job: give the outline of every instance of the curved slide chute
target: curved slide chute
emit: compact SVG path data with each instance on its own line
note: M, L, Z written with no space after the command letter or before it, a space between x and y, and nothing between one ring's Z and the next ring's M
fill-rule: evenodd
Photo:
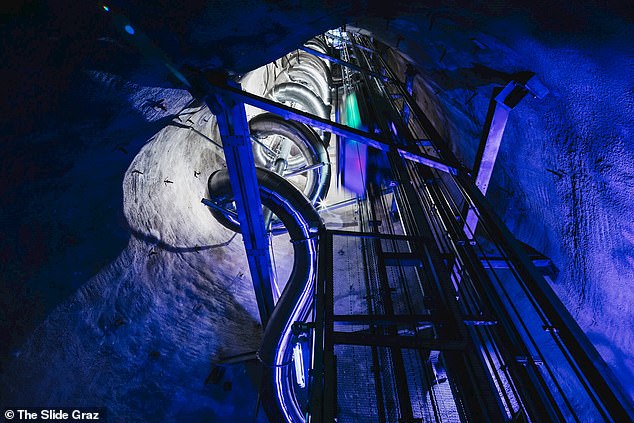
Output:
M327 119L330 117L330 107L326 105L322 99L309 88L303 84L292 82L286 82L274 86L270 91L270 96L277 101L296 103L302 105L303 109L322 118Z
M288 171L299 171L302 167L313 168L305 172L306 180L302 192L313 206L326 197L330 186L331 176L331 163L326 149L322 141L313 129L301 123L284 119L280 116L269 113L265 113L256 116L249 121L250 131L253 137L258 138L276 135L284 137L292 141L299 153L288 160ZM267 151L268 147L263 146L261 142L255 142L253 146L254 158L258 166L266 167L277 159L273 151ZM215 209L210 209L211 213L223 226L236 232L240 231L237 215L230 213L225 213ZM234 210L233 197L224 195L215 196L213 192L225 192L218 187L212 187L210 177L209 184L209 191L215 203L222 208L229 210ZM271 223L270 229L273 234L280 234L286 232L287 228L277 217Z
M327 44L326 44L324 40L318 37L314 37L306 42L304 46L311 48L320 52L324 54L328 54L329 53Z
M257 138L279 135L291 140L300 153L288 158L288 171L297 171L304 166L309 167L317 165L323 165L306 173L306 183L303 190L304 194L313 205L326 197L330 184L331 174L330 159L323 143L315 131L311 128L304 124L283 118L277 115L269 113L265 113L256 116L249 121L250 133ZM269 165L276 158L259 143L254 143L254 158L264 166Z
M310 314L315 287L316 247L316 236L324 224L314 207L305 196L290 183L276 173L256 167L256 174L260 188L262 203L278 217L287 229L293 245L294 257L292 270L288 281L267 324L258 354L259 358L264 365L262 399L270 420L277 422L305 422L304 413L296 397L291 372L293 331L292 326L294 322L304 322ZM209 194L216 201L224 202L233 200L233 196L228 171L222 168L211 175L208 182ZM216 217L227 218L220 212L216 210L212 212Z
M330 69L326 63L321 59L309 53L301 50L290 54L286 56L287 60L285 64L287 69L298 64L302 63L306 63L315 68L318 69L321 74L325 75L327 80L331 82L331 73Z
M292 103L300 105L303 110L318 116L324 119L329 119L331 107L325 104L323 100L309 88L301 83L293 82L285 82L274 86L269 92L269 96L276 101L287 103ZM329 132L323 132L324 143L328 144L331 136Z

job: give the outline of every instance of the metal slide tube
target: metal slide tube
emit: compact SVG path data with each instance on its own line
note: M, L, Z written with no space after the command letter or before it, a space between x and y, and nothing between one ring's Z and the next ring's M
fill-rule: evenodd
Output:
M309 167L317 165L322 165L307 173L306 188L302 191L313 205L326 196L329 188L331 175L330 162L326 148L314 130L304 124L284 119L280 116L269 113L264 113L252 118L249 123L251 134L255 136L261 136L280 135L292 141L300 151L303 158L288 158L288 171L294 171L303 167ZM267 159L266 152L260 151L256 156ZM256 144L253 149L257 150L262 148ZM274 160L275 156L268 159Z
M293 336L291 328L295 321L305 321L311 309L315 283L316 247L316 235L323 226L321 218L311 203L292 184L273 172L258 167L256 171L262 204L270 209L282 222L287 228L293 245L294 257L292 272L279 300L267 324L258 356L264 366L262 396L262 402L271 422L304 422L304 415L293 393L290 364L292 355L291 341ZM232 198L232 194L228 172L223 169L215 172L210 176L208 185L211 193L217 197Z
M293 167L289 162L289 168L307 174L307 180L303 193L312 204L316 204L327 195L330 186L331 172L330 161L326 149L316 133L309 127L301 123L284 119L280 116L268 113L264 113L251 119L249 125L252 136L261 136L280 135L291 140L300 151L306 160L296 165L304 167ZM210 183L208 187L210 200L205 203L209 206L212 214L223 226L236 232L240 232L240 224L237 213L231 211L233 207L233 196L227 196L226 191L220 187ZM253 145L254 157L264 165L266 161L275 159L273 151L264 152L266 146L257 143ZM287 229L285 224L276 219L270 227L271 232L275 234L285 233Z
M292 82L286 82L273 87L270 92L270 96L279 101L286 102L295 102L303 105L306 110L322 118L327 119L330 117L329 107L312 91L307 87L301 84Z
M326 75L321 74L318 70L313 67L302 63L291 67L288 71L288 75L293 81L297 80L304 81L314 87L315 93L319 95L326 104L330 104L332 99L330 87Z
M323 39L316 37L309 40L305 43L305 46L312 48L326 54L328 53L328 49L327 45Z
M322 118L326 119L330 119L330 106L327 106L322 99L309 88L303 84L292 82L286 82L273 87L270 92L270 96L276 100L282 102L298 103L304 106L304 109ZM330 133L324 131L323 138L325 143L328 144L330 137Z
M324 61L320 58L314 55L310 54L305 51L301 50L297 50L297 51L286 56L287 60L286 66L289 68L298 64L307 64L319 70L326 78L330 86L331 78L331 73L329 68Z

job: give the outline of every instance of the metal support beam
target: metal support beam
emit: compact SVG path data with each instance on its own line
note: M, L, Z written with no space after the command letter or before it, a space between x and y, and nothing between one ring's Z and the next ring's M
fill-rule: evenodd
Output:
M421 259L419 255L415 253L399 253L387 252L383 254L383 259L386 266L397 266L401 267L406 266L419 267L423 264Z
M313 332L313 353L311 363L311 371L309 375L310 397L310 407L308 411L308 423L320 423L324 421L325 385L325 358L326 342L325 338L326 334L326 291L327 279L331 278L332 270L332 238L325 230L321 230L318 239L318 263L316 279L314 309L314 322L315 328Z
M322 53L318 51L308 47L303 46L299 48L308 53L329 61L338 64L379 79L383 81L395 83L398 82L391 78L357 65L351 63L327 54Z
M334 324L333 318L334 310L334 279L333 237L328 231L324 231L319 235L326 238L325 243L327 247L326 257L328 261L322 264L328 266L325 277L324 284L324 292L325 296L324 307L324 350L323 354L324 366L324 422L332 422L336 421L337 407L337 376L336 357L334 351L334 344L333 340Z
M219 211L224 214L230 215L236 218L237 220L238 216L237 213L231 210L229 210L217 204L214 201L204 198L200 200L202 201L200 202L209 207Z
M507 269L511 268L509 261L502 258L482 258L481 261L482 264L485 269ZM532 262L535 267L539 268L543 268L548 267L552 265L552 261L547 258L531 258Z
M412 324L433 322L437 320L430 315L362 315L359 314L355 315L334 315L333 320L337 323L341 323L373 325L400 324Z
M478 153L477 154L474 168L475 176L475 184L482 193L486 195L498 154L506 124L508 120L510 112L525 96L530 91L524 85L514 81L510 81L500 92L491 99L483 134ZM475 212L470 209L467 213L464 230L465 233L470 240L474 236L479 219ZM534 76L530 81L535 80Z
M350 206L357 204L358 200L358 197L354 197L347 199L336 203L324 206L319 207L317 211L320 213L327 212L331 212L331 211Z
M367 333L347 332L342 332L336 331L332 334L333 344L370 346L393 347L411 349L424 349L444 351L445 350L460 350L464 349L466 344L464 340L433 339L429 339L412 336L384 335Z
M377 53L378 55L378 51L374 49L354 43L348 39L343 37L338 36L331 33L330 33L326 35L326 36L331 38L345 43L352 46L353 45L357 45L355 46L370 53Z
M415 236L404 235L396 234L388 234L371 232L357 231L349 231L332 229L328 231L335 236L343 236L361 238L371 238L391 240L397 240L415 242L424 242L424 238Z
M439 319L431 315L393 315L389 316L385 315L333 315L334 323L341 324L377 326L395 325L396 324L407 325L427 323L439 324L444 324L447 319ZM481 316L466 316L462 321L468 326L490 326L497 325L497 321L491 318L484 318Z
M284 177L287 178L308 172L313 170L318 169L326 165L326 163L319 163L297 169L293 171L288 172L284 171L283 174Z
M464 167L460 166L456 182L461 186L480 212L480 216L487 222L494 238L501 240L504 247L510 254L512 264L527 284L530 291L534 295L549 321L553 322L560 329L557 335L564 344L579 367L584 369L586 379L604 406L607 413L614 421L634 421L634 409L626 393L604 361L567 310L535 267L512 234L488 204L484 196L474 183L469 173ZM433 125L413 99L397 84L432 143L442 156L457 162L456 158ZM549 91L533 77L525 85L527 90L537 98L543 98ZM382 58L378 56L390 73L394 75Z
M256 174L248 125L244 104L233 97L227 96L220 92L206 96L205 100L210 110L216 115L233 192L250 271L258 305L262 325L265 326L273 310L274 305L272 284L274 280L269 251L269 246L263 218L262 206ZM239 84L235 89L240 90Z
M454 380L457 386L456 391L462 392L457 395L469 411L473 421L502 421L504 409L498 397L495 385L487 370L486 363L478 348L477 340L474 336L472 328L467 328L464 321L460 321L461 311L447 266L442 258L441 244L437 242L432 222L428 217L428 212L424 209L405 163L392 158L395 179L399 183L394 191L400 209L410 208L409 214L404 214L402 221L406 233L421 234L426 239L411 250L419 252L423 262L421 272L426 283L423 287L425 292L434 296L437 305L448 312L448 319L445 325L436 327L438 336L442 339L464 339L464 352L446 351L444 356L449 377Z
M365 144L383 151L393 150L405 159L425 165L457 176L458 171L456 165L447 163L440 159L420 152L413 148L402 146L397 147L387 140L382 139L371 133L363 131L325 119L315 115L301 111L285 105L222 83L210 81L215 88L236 100L281 116L285 118L297 121L332 133Z
M274 307L272 292L273 273L269 254L268 243L264 227L261 204L244 104L234 98L230 98L219 92L212 92L208 83L199 71L188 70L180 71L164 52L154 44L140 28L135 28L128 18L109 7L102 9L110 14L116 28L152 63L162 63L176 79L195 96L203 96L210 110L216 115L236 204L237 211L257 300L262 324L265 325ZM242 91L238 85L235 89Z
M494 168L501 143L502 138L511 109L504 101L511 93L515 91L516 85L512 80L502 91L491 100L490 108L486 123L480 150L474 167L475 177L475 183L482 193L486 194L492 173Z
M413 413L411 395L407 379L407 373L401 348L397 345L389 345L391 367L393 372L398 404L399 404L399 413L403 421L409 421L413 420ZM385 264L383 260L383 251L380 239L368 240L368 247L373 247L377 262L377 272L380 295L382 301L385 314L389 317L394 316L395 312L389 278ZM388 337L393 338L399 338L397 325L390 325L385 328ZM371 218L374 219L373 231L378 233L377 216L374 206L370 201ZM370 187L369 196L374 196L375 187ZM377 338L382 336L374 333L370 335Z

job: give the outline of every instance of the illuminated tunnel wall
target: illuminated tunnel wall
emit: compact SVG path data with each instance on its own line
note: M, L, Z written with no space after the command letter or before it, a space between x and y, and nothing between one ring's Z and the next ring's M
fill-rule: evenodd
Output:
M243 368L222 377L220 383L206 383L213 359L243 349L255 349L261 332L250 280L240 259L243 244L228 231L213 225L209 212L198 204L207 178L194 176L219 160L214 146L193 132L178 138L172 117L191 102L190 95L176 87L159 66L148 62L117 32L97 5L62 1L34 1L3 5L2 71L1 216L1 405L105 405L116 416L145 421L219 420L251 415L241 403L245 394L256 400ZM404 74L406 59L419 70L414 85L419 103L467 166L472 166L493 89L521 72L534 72L551 92L542 100L526 98L511 112L488 196L517 237L553 259L560 272L553 287L634 398L634 227L631 220L634 174L633 16L619 3L524 2L443 5L393 1L387 7L381 2L216 2L188 1L174 8L171 2L127 2L126 14L179 64L246 72L280 57L314 35L343 24L365 29L403 55L393 59ZM209 128L213 119L199 112L188 117L201 129Z

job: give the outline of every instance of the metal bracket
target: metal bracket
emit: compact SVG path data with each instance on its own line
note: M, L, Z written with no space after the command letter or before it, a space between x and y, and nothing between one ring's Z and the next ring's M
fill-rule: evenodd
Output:
M514 80L510 81L500 92L491 99L488 113L484 128L481 144L477 156L474 168L475 178L475 184L482 193L486 195L497 158L503 135L510 112L530 91L541 99L549 92L534 75L524 84ZM464 230L467 238L472 238L475 233L479 218L473 210L468 210Z

